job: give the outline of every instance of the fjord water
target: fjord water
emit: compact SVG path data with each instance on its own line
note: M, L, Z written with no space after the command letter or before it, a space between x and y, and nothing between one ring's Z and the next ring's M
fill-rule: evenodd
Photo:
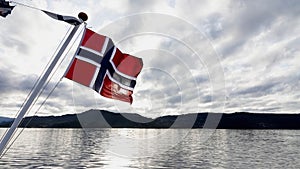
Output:
M164 129L91 129L87 130L79 129L25 129L15 143L0 161L0 168L108 168L284 168L300 168L300 130L214 130L207 140L201 142L201 129L173 129L168 132ZM161 144L158 142L147 142L148 136L156 136L160 134L167 135L165 142ZM135 137L142 138L135 144L134 140L126 141L120 140L120 137L132 138ZM132 157L120 149L126 149L126 151L132 153ZM6 129L0 129L2 135ZM171 143L171 146L166 144L167 142Z

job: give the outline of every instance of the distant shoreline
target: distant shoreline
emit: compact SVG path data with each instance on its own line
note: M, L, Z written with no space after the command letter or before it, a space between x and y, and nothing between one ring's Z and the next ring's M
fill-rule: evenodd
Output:
M192 128L197 129L201 128L214 129L284 129L293 129L297 130L300 129L300 114L274 114L252 113L243 112L227 114L217 113L197 113L181 115L176 115L164 116L153 119L144 117L137 114L123 113L114 113L102 110L89 110L89 111L78 114L58 116L52 116L40 117L36 116L30 117L26 117L20 125L20 127L33 128L120 128L163 129L167 129L171 128L178 129ZM9 128L12 123L13 119L0 117L0 128ZM208 122L206 119L212 119Z

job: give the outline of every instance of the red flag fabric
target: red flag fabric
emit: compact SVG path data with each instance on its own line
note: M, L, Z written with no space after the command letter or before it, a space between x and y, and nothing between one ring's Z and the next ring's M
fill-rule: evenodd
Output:
M98 68L98 67L92 64L82 60L75 58L72 63L71 66L65 76L67 78L72 80L85 86L90 87L91 84L95 75L95 73Z
M121 85L111 77L110 74L106 74L105 78L104 76L103 84L99 93L103 96L109 98L120 100L126 102L132 103L133 100L131 96L133 93L134 92L130 89L127 89L123 87L119 86Z
M98 92L102 96L109 98L127 102L132 103L133 99L132 98L133 90L136 84L137 77L141 71L143 66L142 59L128 54L123 54L119 49L115 47L111 39L105 36L96 33L90 29L86 29L83 39L79 48L76 53L76 54L65 75L65 77L78 83L91 88Z

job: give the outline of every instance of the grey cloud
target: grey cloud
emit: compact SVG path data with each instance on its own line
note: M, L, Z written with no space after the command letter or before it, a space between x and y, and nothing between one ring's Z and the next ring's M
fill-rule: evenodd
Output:
M212 99L211 95L205 95L200 98L201 103L208 103L212 101Z
M168 99L167 98L167 103L171 104L172 105L177 104L182 102L182 96L177 94L175 95L170 95Z
M234 92L233 95L247 95L249 94L253 96L258 96L270 94L283 92L284 91L289 93L295 91L296 91L300 88L298 87L299 83L300 75L290 75L288 76L282 76L274 78L269 78L264 81L264 82L254 86L250 87L244 87L244 89Z
M19 52L24 54L25 55L29 53L29 45L25 42L16 38L7 36L1 36L1 44L2 44L7 47L12 48L16 48Z
M37 76L31 75L23 75L17 74L7 69L0 69L0 88L1 94L5 94L17 91L26 92L28 92L33 87L34 83L37 79Z
M205 34L207 34L210 38L215 39L219 38L222 34L223 28L223 24L222 15L219 13L213 13L207 17L201 24L202 30L203 30Z
M278 18L286 16L289 17L297 17L295 15L299 15L299 9L300 4L293 0L283 1L277 0L271 1L265 1L262 3L255 1L242 1L243 3L242 8L236 1L232 1L231 6L232 13L226 14L224 16L224 20L223 25L224 29L223 34L227 36L231 36L233 39L232 41L228 41L224 47L222 47L222 54L225 56L229 56L238 50L240 50L250 38L264 31L271 29L274 23ZM282 29L283 31L287 31L293 27L287 27L283 25L287 29ZM275 33L274 36L278 36Z
M191 78L197 82L197 84L205 83L209 82L209 77L206 75L199 75L195 77L193 77Z
M0 89L1 93L5 92L10 89L11 85L9 76L7 76L6 72L5 72L1 70L0 71Z
M26 75L18 74L10 70L1 67L0 72L0 106L2 107L2 111L14 109L18 109L21 106L27 95L33 87L38 78L36 75ZM72 98L72 92L70 86L65 85L64 83L60 83L45 104L44 107L50 109L51 107L57 111L62 110L67 106L72 104L73 99ZM37 107L45 100L47 96L53 88L55 84L54 82L50 82L43 92L37 103Z
M237 95L245 95L249 94L253 96L255 96L264 95L272 92L272 88L277 84L273 83L265 83L267 84L262 84L252 87L244 89L243 89L240 91L236 92Z
M266 54L266 58L268 58L268 62L266 66L266 72L272 71L272 68L276 68L281 63L287 62L292 59L297 58L297 52L300 50L299 45L297 47L296 45L300 43L300 39L298 38L296 39L291 41L280 48L275 50L270 53Z
M133 0L129 0L128 2L130 5L128 10L131 11L140 11L146 8L148 8L148 9L155 4L155 2L149 1L145 1Z

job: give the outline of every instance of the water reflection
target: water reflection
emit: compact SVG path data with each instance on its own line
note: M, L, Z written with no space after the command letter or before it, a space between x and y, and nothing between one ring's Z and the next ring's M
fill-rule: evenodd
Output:
M78 129L26 129L20 137L8 152L0 161L1 168L99 168L183 168L263 168L276 167L299 168L300 164L299 156L300 152L300 131L286 130L216 130L209 140L204 143L200 141L204 130L191 130L189 134L180 142L176 142L186 131L175 129L166 133L170 133L166 140L156 139L148 140L149 136L156 136L166 131L162 130L136 129L90 129L86 130ZM123 156L115 152L125 152L131 156ZM125 140L119 139L123 137L126 138ZM2 134L4 129L0 129ZM127 139L130 138L131 142Z

